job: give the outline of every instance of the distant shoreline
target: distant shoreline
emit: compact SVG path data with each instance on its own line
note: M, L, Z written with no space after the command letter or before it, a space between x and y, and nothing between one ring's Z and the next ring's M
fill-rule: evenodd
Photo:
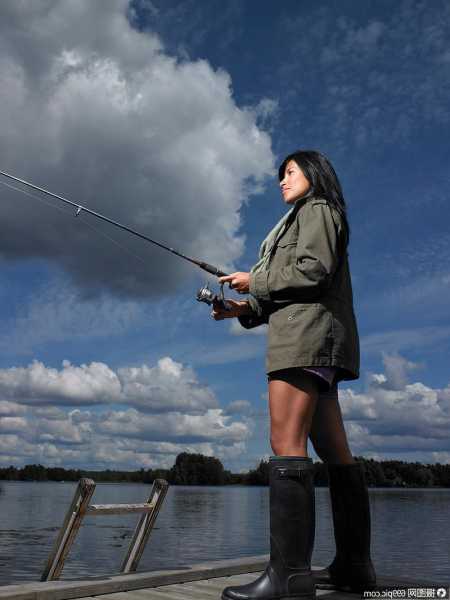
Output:
M98 483L151 483L157 478L165 479L172 485L203 485L214 486L233 485L260 486L268 485L269 477L269 463L262 460L256 468L246 473L235 474L225 470L219 459L198 454L180 453L171 469L143 469L128 471L108 469L104 470L68 469L61 467L49 467L39 464L32 464L21 467L0 467L0 481L46 481L75 482L84 477L93 479ZM450 488L450 464L425 464L391 460L379 461L362 457L354 458L363 465L368 486L375 488ZM317 461L314 465L314 483L319 487L328 485L327 469L324 463Z
M433 486L373 486L367 486L371 490L378 490L382 491L397 490L411 491L418 490L443 491L450 491L450 486L443 487ZM219 488L223 487L230 488L249 488L268 487L268 485L262 484L248 484L239 483L235 484L171 484L171 487L178 487L205 488L212 487ZM65 484L67 483L74 484L78 481L60 480L62 481L48 480L16 480L11 479L7 480L0 480L0 495L2 482L22 484L31 483L44 483L48 484L57 483ZM94 481L98 485L148 485L148 482L112 481ZM328 485L317 485L316 483L315 488L323 489L327 489Z

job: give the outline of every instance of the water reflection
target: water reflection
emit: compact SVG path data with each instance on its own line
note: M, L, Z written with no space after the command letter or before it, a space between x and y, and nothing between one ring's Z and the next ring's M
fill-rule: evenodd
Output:
M268 553L269 496L267 487L193 487L181 486L170 488L141 562L139 571L176 567L200 562ZM373 557L378 572L385 575L424 578L438 583L449 578L450 549L446 531L450 518L450 490L396 490L370 489L373 530ZM75 483L60 483L2 482L3 492L0 496L1 525L0 534L0 584L39 579L52 545L76 487ZM68 558L63 573L63 579L118 573L139 516L134 515L87 517ZM316 493L316 538L313 560L314 565L327 565L335 556L329 495L327 488L317 488ZM151 486L136 484L98 484L94 496L94 503L141 502L147 498Z

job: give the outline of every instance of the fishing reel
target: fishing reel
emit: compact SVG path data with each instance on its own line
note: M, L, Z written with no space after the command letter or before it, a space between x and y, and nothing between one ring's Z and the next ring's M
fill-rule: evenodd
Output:
M203 287L199 289L196 298L198 302L204 302L209 305L215 305L219 307L224 310L229 310L230 306L224 296L223 288L224 284L220 284L220 289L219 294L215 294L209 287L207 282Z

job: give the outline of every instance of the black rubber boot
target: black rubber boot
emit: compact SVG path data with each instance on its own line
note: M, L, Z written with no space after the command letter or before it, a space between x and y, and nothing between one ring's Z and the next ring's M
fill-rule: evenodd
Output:
M309 600L315 598L315 589L310 566L315 532L315 503L312 459L304 457L286 457L276 456L270 458L269 465L270 471L270 561L264 573L255 581L247 585L226 587L222 594L222 600Z
M314 571L314 581L319 589L329 589L330 587L357 592L373 589L376 584L376 576L370 555L370 512L368 491L361 463L328 465L329 482L336 547L336 555L332 563L325 569Z

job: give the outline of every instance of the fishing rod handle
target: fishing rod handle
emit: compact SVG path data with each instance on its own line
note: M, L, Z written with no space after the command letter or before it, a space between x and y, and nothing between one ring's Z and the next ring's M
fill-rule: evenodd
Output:
M199 265L201 268L213 275L214 275L218 277L222 277L227 275L228 274L220 270L216 267L207 263L203 262L202 261Z

